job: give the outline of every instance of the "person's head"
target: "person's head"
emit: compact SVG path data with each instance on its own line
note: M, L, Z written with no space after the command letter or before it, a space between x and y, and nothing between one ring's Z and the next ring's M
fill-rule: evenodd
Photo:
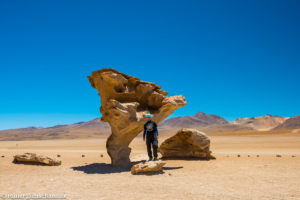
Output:
M152 116L150 115L152 114L147 114L147 119L150 120Z

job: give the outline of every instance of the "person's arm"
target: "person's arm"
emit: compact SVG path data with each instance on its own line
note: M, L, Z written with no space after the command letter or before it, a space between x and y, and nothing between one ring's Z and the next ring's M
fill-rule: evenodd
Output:
M157 138L159 136L158 132L158 128L156 126L156 132Z

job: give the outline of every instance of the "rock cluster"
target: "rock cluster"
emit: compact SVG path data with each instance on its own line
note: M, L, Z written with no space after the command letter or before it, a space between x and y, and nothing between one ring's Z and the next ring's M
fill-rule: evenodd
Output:
M132 174L146 173L161 172L162 172L163 168L163 166L167 163L160 160L156 160L158 161L151 161L139 163L135 165L132 166L131 171Z
M163 158L204 158L211 159L215 158L211 155L210 146L210 140L208 136L204 133L196 129L188 129L184 128L180 130L173 136L164 141L160 146L158 150L162 155Z
M35 164L39 164L52 166L56 166L61 165L61 161L56 159L41 155L38 155L34 153L24 153L26 154L16 155L14 157L13 163L22 163Z
M92 75L88 77L92 87L98 90L101 101L101 105L100 112L103 114L101 120L110 124L112 133L108 139L106 145L107 151L111 159L112 165L118 167L126 167L130 166L130 162L129 155L132 150L128 147L131 142L137 135L143 131L143 125L147 120L146 115L149 114L153 115L152 120L158 123L160 122L172 113L176 109L186 105L186 100L182 95L170 97L167 97L168 92L161 90L161 87L153 83L143 81L135 77L121 73L113 69L106 68L101 70L92 72Z

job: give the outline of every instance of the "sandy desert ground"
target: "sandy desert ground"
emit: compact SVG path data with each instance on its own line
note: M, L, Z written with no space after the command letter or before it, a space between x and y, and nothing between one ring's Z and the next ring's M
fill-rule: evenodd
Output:
M164 168L164 173L152 175L132 175L128 169L115 169L110 167L110 161L105 149L105 139L55 140L33 141L0 141L0 155L4 155L4 158L0 157L0 196L4 197L10 194L43 194L66 195L68 199L101 200L110 200L123 199L127 200L144 199L150 200L169 199L193 199L197 200L206 199L260 199L288 199L293 200L300 199L300 134L279 134L281 135L229 136L211 136L211 148L217 159L208 161L200 160L168 160ZM35 166L12 163L13 155L27 152L32 152L55 157L60 153L62 162L62 166ZM131 145L132 149L131 160L136 161L146 159L146 148L141 138L136 138ZM161 143L165 138L160 138ZM277 153L282 157L276 157ZM237 157L238 153L242 157Z

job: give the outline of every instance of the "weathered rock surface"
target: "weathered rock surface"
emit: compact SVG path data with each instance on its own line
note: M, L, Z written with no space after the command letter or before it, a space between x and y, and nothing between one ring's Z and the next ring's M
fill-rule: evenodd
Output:
M190 129L184 128L180 130L175 134L175 135L169 138L162 143L159 148L158 151L162 154L163 158L206 158L211 159L215 158L211 155L210 146L210 140L208 136L204 133L196 129Z
M135 165L132 166L131 171L132 174L144 173L161 172L162 172L163 168L163 166L167 163L160 160L156 160L158 161L151 161L139 163Z
M37 164L41 164L53 166L61 165L61 161L56 159L51 158L46 156L41 155L37 155L34 153L24 153L26 154L19 155L15 155L14 158L13 162L16 163L20 163Z
M168 92L164 91L157 85L153 83L143 81L135 77L124 74L112 69L104 69L93 72L91 76L88 77L92 87L98 90L101 101L101 106L100 111L102 114L101 120L110 124L112 133L108 139L106 144L107 150L112 162L112 165L118 167L126 167L130 166L130 161L129 156L131 149L128 147L130 143L139 133L143 131L143 125L147 120L146 115L149 114L153 115L152 120L158 123L164 119L176 109L186 105L186 99L181 95L179 96L167 97Z

